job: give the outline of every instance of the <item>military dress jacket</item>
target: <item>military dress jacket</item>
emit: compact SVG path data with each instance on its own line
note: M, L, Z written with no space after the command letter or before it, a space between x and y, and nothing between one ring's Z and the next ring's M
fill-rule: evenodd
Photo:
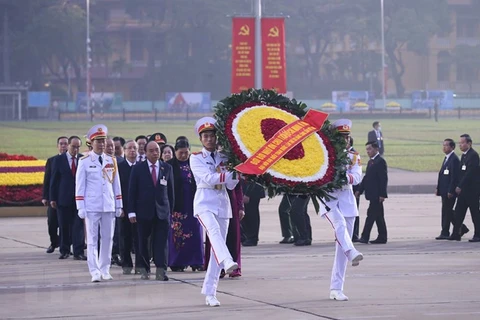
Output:
M91 152L80 159L77 170L76 177L75 199L78 210L85 210L88 212L114 212L118 209L123 207L120 180L116 161L112 156L102 153L103 165L99 160L99 155L93 152Z
M214 152L214 157L213 159L210 152L203 148L201 152L193 153L190 157L190 166L196 182L197 188L194 199L194 216L209 211L221 218L232 218L232 212L229 197L226 188L233 190L239 181L231 171L227 171L226 163L227 159L224 155L218 152Z
M338 208L342 214L346 217L353 217L358 216L358 212L355 195L354 195L352 186L360 184L362 179L362 172L360 155L354 151L348 151L348 156L350 159L350 163L347 168L346 174L348 183L338 190L337 190L329 195L337 199L332 199L325 202L330 208L334 208L338 206ZM321 213L326 213L326 210L322 210Z

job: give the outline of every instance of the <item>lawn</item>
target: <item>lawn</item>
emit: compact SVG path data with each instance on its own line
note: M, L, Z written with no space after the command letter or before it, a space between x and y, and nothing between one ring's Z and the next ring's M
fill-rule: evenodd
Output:
M390 119L381 121L385 142L385 158L390 167L420 172L425 171L437 171L443 159L441 144L444 138L451 138L458 142L460 134L469 133L472 137L474 143L480 139L480 129L477 120L464 119L460 120L455 118L447 119L442 118L438 124L430 120L416 120ZM31 155L41 159L45 159L56 153L56 138L60 135L78 135L83 138L87 131L93 124L89 122L0 122L0 134L3 138L0 144L0 152ZM163 132L167 137L169 142L173 142L178 135L185 135L191 140L193 152L200 149L200 144L193 128L194 122L177 121L167 122L111 122L105 121L104 123L109 129L109 135L113 136L118 135L127 138L133 138L140 134L151 134L155 132ZM354 120L352 134L355 140L355 147L364 160L366 155L364 146L368 132L374 119ZM458 147L455 151L460 154Z

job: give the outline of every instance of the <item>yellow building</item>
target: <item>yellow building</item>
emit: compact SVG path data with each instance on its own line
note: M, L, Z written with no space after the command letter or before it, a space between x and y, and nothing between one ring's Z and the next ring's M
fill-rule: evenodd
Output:
M96 51L93 43L91 77L95 92L122 92L124 100L150 100L148 89L140 83L147 71L148 57L148 41L145 37L145 28L150 28L149 24L127 13L124 0L97 0L90 8L103 18L103 28L94 32L105 33L110 43L110 52L109 56L103 56ZM480 75L473 69L467 66L455 65L452 58L454 50L458 45L480 46L480 20L478 13L471 9L475 6L472 0L448 0L452 32L442 36L436 36L431 38L428 45L428 53L424 55L419 55L406 50L401 51L406 70L402 80L407 94L416 90L452 90L458 94L464 94L480 92ZM343 52L354 51L358 48L359 43L346 37L330 45L328 51L332 54ZM366 49L380 53L380 41L363 44ZM396 95L396 90L394 82L389 76L387 83L387 95ZM303 49L293 45L296 57L301 59ZM328 61L320 61L320 73L325 73L325 66ZM58 84L66 88L65 81L58 80ZM287 31L287 42L294 43L297 39L289 39ZM73 97L77 89L72 88ZM379 72L377 79L382 78ZM157 67L160 62L154 62ZM72 79L72 86L76 83Z
M402 79L406 94L419 90L452 90L458 95L474 93L480 93L480 71L468 65L456 65L454 57L455 48L460 45L473 46L480 46L480 14L474 10L475 6L472 0L448 0L452 33L433 37L428 42L428 53L424 55L419 55L406 49L400 50L405 67L405 72ZM359 45L356 40L346 37L329 46L328 52L335 54L342 52L355 51ZM382 48L379 40L363 44L366 49L380 53ZM396 95L395 83L389 74L387 82L387 95ZM375 77L381 79L380 71Z

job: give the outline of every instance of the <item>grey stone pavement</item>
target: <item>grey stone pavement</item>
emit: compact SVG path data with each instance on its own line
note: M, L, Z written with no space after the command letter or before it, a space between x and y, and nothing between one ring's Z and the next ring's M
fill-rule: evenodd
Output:
M419 179L414 181L411 173L391 172L391 186L406 186L413 182L429 186L432 191L427 194L406 194L391 192L385 204L386 219L390 241L385 245L356 245L365 256L359 267L348 267L345 292L351 301L343 302L329 300L329 283L334 251L334 235L331 227L310 208L314 240L312 246L300 247L277 244L281 238L277 211L280 198L261 202L261 221L260 242L258 247L242 247L242 278L221 280L217 296L223 305L217 308L206 307L200 291L204 273L198 272L170 273L170 282L142 281L136 276L123 276L119 267L112 267L113 281L91 284L86 263L72 260L58 260L58 252L46 255L45 250L48 243L45 217L0 218L0 319L127 319L138 318L161 319L389 319L480 319L480 244L466 241L473 233L471 218L467 214L466 223L472 230L459 242L433 240L440 232L440 200L433 195L432 174L413 174ZM363 223L368 203L363 198L360 207L360 215ZM374 228L372 239L377 235Z

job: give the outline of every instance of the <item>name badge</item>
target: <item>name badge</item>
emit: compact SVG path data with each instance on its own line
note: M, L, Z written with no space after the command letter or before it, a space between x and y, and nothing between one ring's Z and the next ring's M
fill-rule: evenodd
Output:
M167 186L167 181L164 176L160 181L160 184L164 186Z
M461 169L464 171L465 169L466 171L466 165L463 165Z
M444 175L449 175L449 170L447 169L444 170Z

